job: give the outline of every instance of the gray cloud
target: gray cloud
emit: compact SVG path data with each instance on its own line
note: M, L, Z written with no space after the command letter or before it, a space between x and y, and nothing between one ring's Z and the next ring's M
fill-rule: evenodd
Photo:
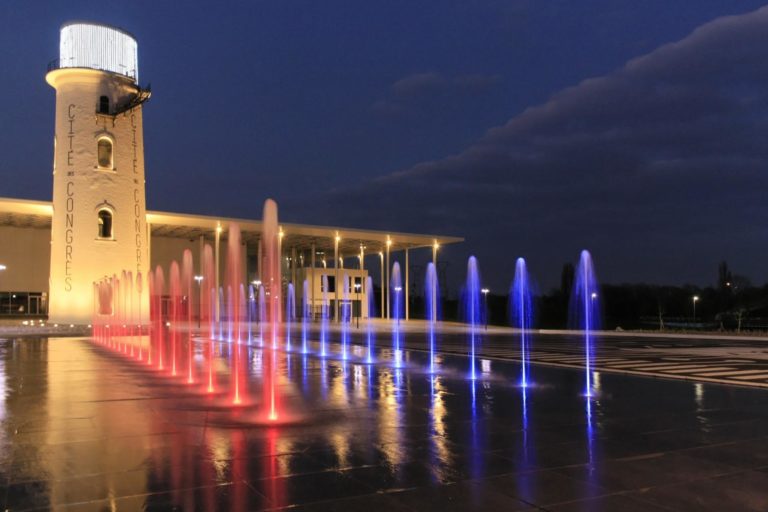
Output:
M382 113L404 113L410 111L422 109L429 109L436 105L443 105L447 102L455 100L484 94L501 82L500 76L496 75L472 74L462 74L451 76L431 71L409 75L398 80L392 84L386 97L377 100L373 105L373 110Z
M425 163L352 188L329 193L317 215L329 222L360 224L389 229L441 232L466 236L469 242L456 255L474 252L498 282L511 277L513 256L525 255L546 285L555 284L561 263L575 259L580 247L592 248L604 279L611 281L634 280L709 283L714 280L717 261L726 257L737 270L760 282L768 277L762 261L768 251L767 151L768 121L768 7L745 15L719 18L698 28L687 37L633 60L611 74L586 80L558 93L543 104L528 109L505 124L492 129L475 144L455 156ZM432 72L406 77L393 85L390 97L402 101L449 87L459 87L458 81ZM337 210L341 201L346 206L342 215Z

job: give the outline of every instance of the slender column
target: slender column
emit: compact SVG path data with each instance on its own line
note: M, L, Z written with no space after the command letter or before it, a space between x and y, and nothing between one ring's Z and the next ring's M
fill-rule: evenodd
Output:
M360 275L360 282L361 286L358 290L358 298L360 310L360 316L363 317L363 303L365 303L367 309L367 295L366 282L364 270L364 247L361 242L360 247L359 263ZM366 317L370 316L370 311L369 313L366 308Z
M334 295L335 305L333 315L334 313L334 321L339 322L339 317L338 313L339 309L339 303L338 299L339 295L339 289L340 285L339 280L339 256L338 252L340 237L337 232L334 239L334 283L335 281L334 290Z
M384 276L384 254L380 250L379 254L380 258L380 273L381 285L380 289L381 301L381 308L380 315L382 319L385 318L385 299Z
M240 262L241 260L240 276L239 280L245 284L246 291L249 281L248 277L247 258L247 242L241 240L240 251Z
M386 252L385 273L386 277L385 281L386 293L386 318L389 319L390 317L390 254L391 240L388 239L386 243Z
M199 238L199 244L198 271L197 276L204 276L204 264L203 260L204 256L205 239L204 235L201 234ZM197 302L195 311L197 312L198 320L200 320L201 313L203 283L199 281L195 284L197 284ZM207 282L204 286L209 286Z
M432 294L433 298L431 307L432 311L432 315L431 317L435 322L437 319L437 303L439 299L437 295L437 279L434 280ZM437 254L439 246L437 240L434 240L432 250L432 262L435 268L436 276L437 274Z
M220 271L220 237L222 229L218 224L215 233L215 274L214 278L215 294L214 292L215 300L215 320L217 324L220 319L220 308L221 308L219 292L220 282L219 269Z
M257 243L257 271L258 281L262 281L263 272L262 271L263 266L262 251L262 241L260 237ZM256 292L258 293L258 289Z
M280 276L284 275L283 274L282 270L283 268L283 264L285 260L282 250L282 244L284 233L281 226L279 227L278 240L278 267L280 270ZM280 307L276 308L278 309L277 317L279 322L282 322L283 314L283 301L279 301ZM286 297L288 293L284 293L282 287L282 279L277 285L279 289L280 298Z
M404 291L405 313L405 321L409 320L409 250L407 246L405 249L405 276Z
M311 245L311 252L310 283L311 307L312 317L314 317L315 299L315 289L316 283L315 279L316 253L316 247L314 241Z
M337 307L337 311L338 319L340 322L342 318L341 311L341 304L340 300L343 300L346 286L345 273L341 271L341 274L337 273L337 282L336 287ZM344 255L341 253L339 253L337 264L339 269L343 271L344 269ZM341 282L338 280L341 279Z
M199 238L199 251L198 264L197 266L198 270L197 275L203 275L204 270L203 267L203 258L205 242L205 237L201 234Z
M296 281L297 275L297 254L295 246L291 247L291 281L294 287L294 293L296 293L296 289L297 285Z

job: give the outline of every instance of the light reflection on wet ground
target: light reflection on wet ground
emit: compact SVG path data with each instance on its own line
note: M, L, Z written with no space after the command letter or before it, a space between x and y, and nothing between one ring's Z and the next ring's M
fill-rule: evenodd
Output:
M467 359L442 357L438 376L426 374L424 354L407 353L404 368L279 353L284 425L268 426L260 419L260 349L249 350L251 405L234 411L227 404L227 391L210 397L82 339L59 339L0 340L0 496L8 510L48 509L75 510L254 510L295 506L300 510L566 510L766 510L768 501L768 393L758 390L596 373L597 398L588 404L580 394L584 374L574 370L532 366L534 387L524 391L515 386L519 369L516 364L481 361L482 379L467 381ZM218 362L219 382L227 382L226 346Z

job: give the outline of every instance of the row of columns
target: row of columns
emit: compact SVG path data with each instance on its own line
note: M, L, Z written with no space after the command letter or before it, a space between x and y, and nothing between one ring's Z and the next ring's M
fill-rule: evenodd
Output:
M382 280L380 292L382 305L381 318L390 319L392 313L390 308L391 298L390 283L391 285L390 264L392 240L388 239L385 245L385 251L380 252L380 273ZM339 245L341 239L337 231L334 237L334 273L336 306L334 310L334 319L338 321L339 317L339 270L340 266ZM220 253L222 226L218 224L215 231L214 247L215 283L215 290L220 289ZM405 320L410 320L409 297L409 248L405 246L404 251L405 262L404 311ZM313 241L311 245L310 266L310 300L313 307L315 303L315 287L316 245ZM291 282L295 285L297 277L296 272L297 251L294 245L291 249ZM259 240L257 250L257 265L260 273L263 267L261 239ZM358 257L361 275L365 269L364 259L365 253L362 243ZM435 240L432 247L432 263L437 266L437 253L439 246ZM215 308L216 322L221 317L220 304L216 293ZM205 237L200 235L200 253L199 264L202 265L202 255L205 242ZM283 233L281 229L278 244L278 254L282 255L282 245ZM363 281L361 291L368 294ZM148 231L152 228L148 224Z

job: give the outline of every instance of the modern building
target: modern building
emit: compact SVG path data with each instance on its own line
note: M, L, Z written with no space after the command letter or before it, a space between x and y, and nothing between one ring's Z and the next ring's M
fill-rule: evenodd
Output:
M146 211L142 111L152 92L139 85L137 40L130 34L114 27L88 22L69 22L61 27L59 59L51 63L45 80L56 90L56 105L52 202L0 198L0 315L47 315L52 322L89 323L93 312L93 283L124 270L143 274L159 265L166 267L174 260L180 260L185 248L200 256L206 243L213 245L218 278L224 274L219 261L226 261L226 244L221 243L230 224L237 223L242 233L243 281L258 282L261 267L261 221ZM281 257L284 284L293 283L300 298L305 278L310 286L307 300L315 314L330 310L335 318L367 317L368 288L365 284L369 269L376 265L382 278L380 304L388 305L390 294L402 292L406 319L408 315L408 285L397 291L389 289L390 255L396 251L405 251L404 280L409 283L409 252L417 249L428 250L436 261L439 246L460 242L462 238L281 223ZM389 316L386 305L378 314Z

